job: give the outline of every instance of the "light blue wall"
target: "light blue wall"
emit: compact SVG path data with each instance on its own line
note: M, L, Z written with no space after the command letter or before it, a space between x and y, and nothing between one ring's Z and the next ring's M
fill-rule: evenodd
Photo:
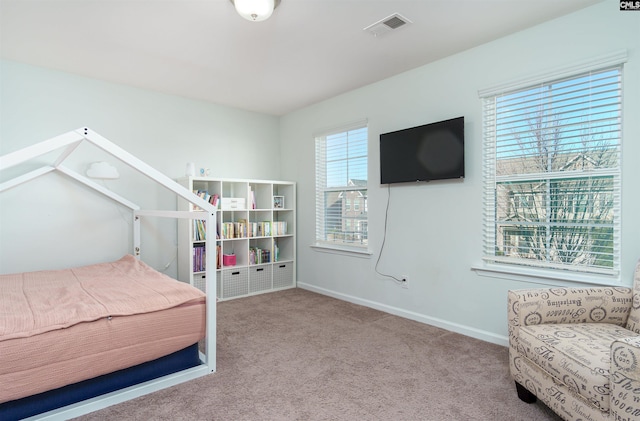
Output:
M508 289L532 287L536 284L480 276L470 268L481 264L482 232L481 103L478 96L479 90L569 65L626 48L629 59L624 71L624 106L623 215L622 266L624 282L630 285L633 267L640 256L640 199L637 186L640 181L640 118L640 13L620 12L616 1L607 2L496 41L298 111L284 117L281 122L282 178L298 180L298 283L304 287L500 343L506 342L506 293ZM313 131L363 118L369 120L369 239L373 256L369 259L319 252L309 247L314 241L314 167L308 164L314 160ZM392 187L385 246L378 268L381 272L409 276L409 289L404 289L374 272L384 235L385 209L389 191L379 184L379 133L465 115L466 153L466 179L462 182L456 181Z
M0 69L0 153L5 154L81 127L90 128L171 178L185 176L186 162L194 162L197 168L210 168L212 176L275 179L280 178L278 118L110 83L3 60ZM129 213L94 193L88 193L59 175L51 174L40 179L0 194L0 273L61 267L110 260L131 251ZM126 167L119 166L122 179L104 181L106 186L136 203L153 208L175 208L175 198ZM143 242L154 266L162 270L169 263L167 274L176 274L176 224L157 223L143 231L151 240ZM69 163L82 174L90 162L103 159L115 164L114 159L82 149ZM3 180L9 176L3 172Z
M620 12L616 1L609 1L553 21L278 118L180 98L5 61L0 67L0 153L4 154L82 126L88 126L172 178L183 176L186 161L194 161L197 167L210 167L213 176L292 180L298 182L298 223L297 280L306 287L499 343L506 341L506 290L529 287L530 283L478 276L470 267L480 264L482 215L481 140L481 107L478 90L619 50L628 49L629 60L625 67L625 109L623 177L623 276L629 284L632 268L640 254L640 195L636 192L640 179L640 118L640 13ZM22 189L13 189L0 195L0 273L61 267L110 260L130 251L129 226L124 210L92 194L88 194L57 176L48 176ZM369 120L369 210L372 259L316 252L309 247L314 242L314 132L365 118ZM466 179L462 182L448 182L392 187L385 249L379 263L379 271L410 277L410 289L403 289L374 273L382 241L388 189L379 185L378 134L462 115L466 118ZM146 229L157 249L152 253L154 266L175 275L175 226L153 226ZM172 206L172 202L143 180L131 181L124 167L122 180L104 182L109 188L136 196L141 202ZM72 163L81 169L95 158L88 153Z

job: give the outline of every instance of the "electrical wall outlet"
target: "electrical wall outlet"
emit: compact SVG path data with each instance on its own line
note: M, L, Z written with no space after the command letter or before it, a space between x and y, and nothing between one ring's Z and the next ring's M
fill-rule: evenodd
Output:
M409 281L408 276L404 275L400 277L401 281L401 286L404 288L408 288L409 286Z

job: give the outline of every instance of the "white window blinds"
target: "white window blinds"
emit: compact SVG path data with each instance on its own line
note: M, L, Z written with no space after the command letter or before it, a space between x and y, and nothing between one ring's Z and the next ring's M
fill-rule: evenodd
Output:
M619 268L620 242L620 174L622 89L621 84L622 64L604 68L483 97L484 201L484 259L495 262L616 275Z
M368 130L365 121L339 130L315 136L316 154L316 244L325 246L366 248L368 243L367 190L367 159Z

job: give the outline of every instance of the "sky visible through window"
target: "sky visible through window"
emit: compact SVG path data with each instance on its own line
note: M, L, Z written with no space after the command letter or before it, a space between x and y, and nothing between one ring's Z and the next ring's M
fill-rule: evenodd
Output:
M593 148L614 148L619 142L620 120L620 104L616 99L618 95L620 72L617 68L588 74L575 78L569 78L496 97L497 122L496 127L497 159L509 159L515 156L534 156L544 152L569 153L581 151L585 152Z
M350 180L367 180L367 127L357 129L332 135L326 136L326 145L327 187L334 187L347 186Z

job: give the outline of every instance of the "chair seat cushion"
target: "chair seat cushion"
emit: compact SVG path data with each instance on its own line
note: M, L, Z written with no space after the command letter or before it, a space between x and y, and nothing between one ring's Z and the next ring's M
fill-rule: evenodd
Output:
M638 335L618 325L597 323L576 323L574 324L548 324L521 326L519 336L521 347L520 351L529 359L544 369L552 376L591 402L603 411L609 411L610 392L609 379L610 355L610 347L614 340Z

